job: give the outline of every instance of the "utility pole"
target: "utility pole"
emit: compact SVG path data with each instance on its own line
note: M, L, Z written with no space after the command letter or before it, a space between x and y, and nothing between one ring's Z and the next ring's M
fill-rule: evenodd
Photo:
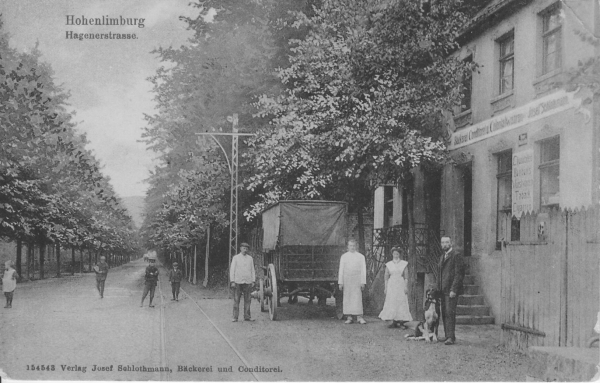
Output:
M228 116L227 120L232 123L232 133L212 132L196 133L196 135L208 135L217 143L223 152L227 161L228 167L230 171L231 186L230 201L230 226L229 247L228 276L231 263L232 257L237 253L238 247L238 142L239 136L254 136L254 134L248 133L238 133L238 116L236 112L232 116ZM232 136L231 159L228 158L227 153L222 145L216 138L216 136ZM230 285L230 281L228 277L228 288Z

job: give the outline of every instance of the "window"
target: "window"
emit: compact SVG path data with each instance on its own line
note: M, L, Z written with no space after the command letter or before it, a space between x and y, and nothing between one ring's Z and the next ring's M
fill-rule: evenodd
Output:
M561 35L562 21L560 15L560 6L554 6L541 15L542 19L542 74L546 74L555 70L561 67Z
M559 165L560 155L560 144L559 135L542 141L540 145L540 193L541 207L558 207L560 198L559 189L560 169Z
M496 234L497 240L496 245L496 249L501 249L501 240L519 241L520 231L519 220L511 217L512 209L512 151L508 150L497 155L497 160L498 164L497 171L497 223Z
M462 93L460 113L471 109L472 80L472 72L469 70L465 75L465 76L462 80ZM469 56L463 61L468 65L472 63L472 56Z
M393 226L394 204L393 205L394 199L393 197L394 193L394 186L385 186L384 189L384 227L389 227Z
M500 53L499 58L499 94L503 94L513 90L514 84L514 34L511 33L498 41Z

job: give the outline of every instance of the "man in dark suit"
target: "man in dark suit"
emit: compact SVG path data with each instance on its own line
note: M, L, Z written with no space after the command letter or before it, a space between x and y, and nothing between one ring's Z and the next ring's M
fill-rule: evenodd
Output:
M455 333L456 311L459 296L463 293L464 263L462 254L452 248L452 241L450 237L444 236L441 240L441 246L444 252L440 260L439 290L441 291L441 300L442 315L445 337L445 345L450 345L454 344L456 340Z

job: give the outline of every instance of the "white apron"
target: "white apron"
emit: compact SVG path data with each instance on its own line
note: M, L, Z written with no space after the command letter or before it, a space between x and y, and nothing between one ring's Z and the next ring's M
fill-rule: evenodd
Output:
M398 263L391 261L385 264L390 276L387 282L387 291L383 309L379 316L382 320L413 321L409 308L408 298L404 291L406 282L402 275L403 272L408 264L405 260L400 260Z
M356 252L347 252L341 255L339 272L338 283L343 285L343 315L363 315L363 310L361 284L366 284L366 265L364 256L360 253Z

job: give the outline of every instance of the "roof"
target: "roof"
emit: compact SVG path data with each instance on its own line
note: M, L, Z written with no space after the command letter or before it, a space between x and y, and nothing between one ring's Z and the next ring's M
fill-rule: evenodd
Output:
M468 41L478 34L496 24L520 8L533 1L531 0L491 0L489 4L479 11L470 21L462 32L460 38L461 42Z
M318 200L281 200L281 201L271 204L265 207L262 211L263 212L264 212L278 205L283 204L325 204L329 205L342 204L347 205L347 202L338 201Z

